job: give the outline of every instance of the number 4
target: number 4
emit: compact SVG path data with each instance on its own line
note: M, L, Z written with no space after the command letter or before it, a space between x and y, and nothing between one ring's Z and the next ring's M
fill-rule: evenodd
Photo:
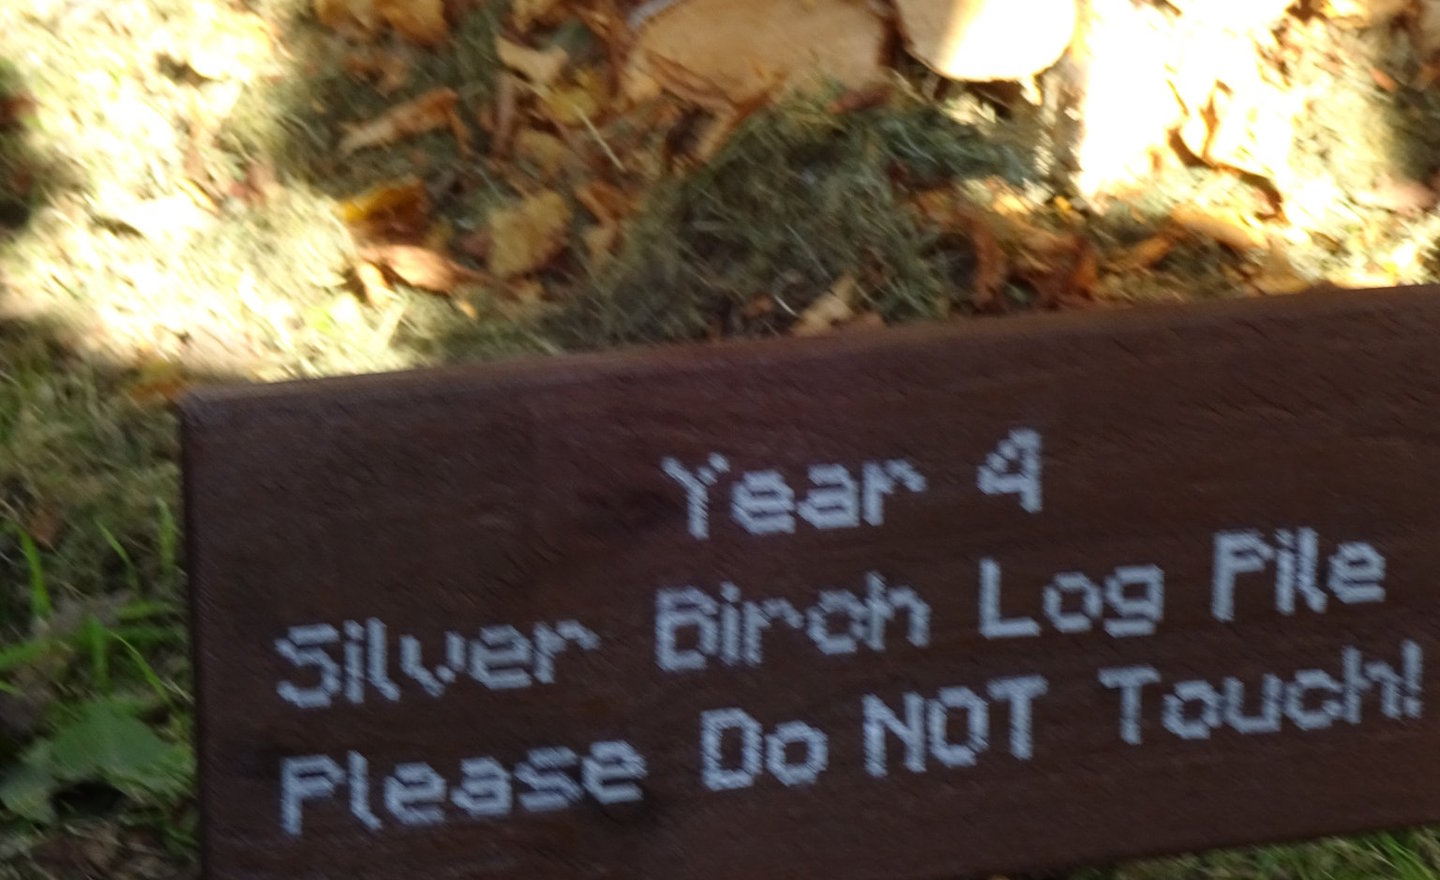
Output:
M1020 428L1011 431L978 469L977 486L986 495L1017 494L1022 509L1033 514L1042 510L1041 473L1041 435L1033 429Z

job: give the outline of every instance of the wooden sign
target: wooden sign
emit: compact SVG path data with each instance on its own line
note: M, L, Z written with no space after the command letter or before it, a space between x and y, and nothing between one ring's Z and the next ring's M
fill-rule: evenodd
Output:
M198 675L204 855L211 878L654 878L930 878L1061 865L1440 820L1440 726L1425 673L1440 644L1440 291L1413 290L984 322L837 337L508 363L458 370L202 392L184 404L184 443Z

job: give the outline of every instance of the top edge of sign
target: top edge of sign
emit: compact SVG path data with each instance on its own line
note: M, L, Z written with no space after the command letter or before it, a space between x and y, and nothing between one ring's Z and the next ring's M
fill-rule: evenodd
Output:
M729 340L716 344L677 342L548 355L520 355L485 361L366 374L293 379L270 383L227 383L201 386L187 391L177 404L182 416L193 419L217 404L223 406L300 397L351 397L368 392L387 393L454 383L472 387L498 384L536 386L602 375L707 370L774 356L797 361L863 352L877 352L965 339L1006 340L1043 339L1051 342L1099 333L1192 328L1220 325L1242 319L1291 320L1352 315L1356 317L1414 309L1435 310L1440 321L1440 284L1367 289L1320 287L1291 296L1068 312L1027 313L995 320L916 323L873 331L859 331L805 339L787 337Z

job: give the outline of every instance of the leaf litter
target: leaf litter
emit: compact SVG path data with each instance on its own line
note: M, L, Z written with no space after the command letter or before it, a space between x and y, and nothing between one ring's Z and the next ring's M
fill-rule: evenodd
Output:
M700 199L712 168L760 178L756 156L732 161L747 130L773 133L785 118L812 114L817 149L848 127L893 126L912 105L935 107L941 131L960 123L968 138L984 130L999 163L946 165L922 154L899 161L868 152L899 207L939 178L952 180L946 211L909 213L915 225L890 242L935 267L907 269L931 280L872 283L871 249L805 277L801 306L743 322L796 332L809 305L828 301L842 278L877 291L880 317L928 314L1004 312L1018 306L1081 307L1151 288L1271 295L1342 273L1334 258L1317 262L1306 248L1318 220L1303 202L1319 186L1301 172L1308 109L1346 63L1391 95L1407 89L1413 70L1348 60L1338 47L1360 30L1409 20L1416 46L1424 50L1424 11L1393 0L1314 3L1307 19L1297 18L1287 3L1179 2L1155 6L1139 19L1167 64L1155 70L1166 96L1136 122L1154 128L1132 181L1075 192L1076 178L1033 170L1059 156L1057 130L985 121L987 85L948 102L922 94L912 61L958 82L1020 80L1031 98L1080 87L1079 113L1104 77L1076 80L1066 53L1085 52L1128 0L1100 0L1082 9L1072 0L650 0L525 0L515 3L491 40L500 70L483 104L462 102L454 86L435 87L347 130L340 153L393 149L407 140L449 128L477 174L502 186L480 214L461 219L462 234L426 244L423 234L444 205L424 201L413 178L389 196L410 195L351 225L359 241L421 247L466 271L429 273L439 288L486 284L465 261L482 263L491 293L507 298L523 280L527 298L569 296L588 286L600 297L652 273L635 262L661 233L653 225L678 191ZM1353 206L1419 220L1436 204L1430 168L1341 187ZM379 2L317 0L348 39L358 24L371 44L387 29L420 44ZM377 53L352 57L351 72L398 94L405 89L398 64ZM390 264L374 263L359 285L379 299L388 284L411 282ZM680 247L713 262L716 248L688 237L700 221L690 216L667 229ZM1197 183L1171 192L1145 184L1146 176L1163 181L1187 176ZM1031 190L1019 201L993 181L1018 178ZM467 110L479 124L484 145L473 150ZM756 295L738 286L723 297L743 305ZM730 288L723 272L698 284L702 289ZM724 257L759 266L761 253ZM1058 126L1037 104L1040 126ZM1220 264L1195 260L1219 253ZM805 261L804 247L786 259Z

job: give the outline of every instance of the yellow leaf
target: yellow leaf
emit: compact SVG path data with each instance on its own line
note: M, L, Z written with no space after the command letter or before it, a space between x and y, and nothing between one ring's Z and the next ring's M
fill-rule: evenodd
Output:
M397 181L382 184L337 205L337 214L356 236L365 239L415 239L422 235L428 226L431 208L424 184L418 177L410 176Z
M831 331L834 327L850 320L855 316L853 303L857 293L857 284L852 276L844 276L834 284L831 290L817 299L800 315L799 319L791 329L792 336L806 337L822 335Z
M492 273L501 278L510 278L530 273L545 266L565 249L572 213L570 206L560 194L547 190L527 198L514 206L492 211L489 220L490 241L489 266Z
M376 305L389 299L395 293L385 278L382 270L372 262L362 261L355 265L356 277L359 283L361 296L367 305Z
M564 70L569 60L568 54L562 48L554 47L543 51L530 48L498 36L496 42L497 56L502 65L520 75L536 86L547 86L554 82Z
M551 134L534 129L526 128L518 131L513 138L513 155L515 159L533 166L543 180L553 180L573 158L569 148L561 139Z
M542 96L541 102L547 116L556 124L567 127L573 127L593 123L602 116L607 88L604 76L592 69L587 68L576 72L573 84L550 90Z

